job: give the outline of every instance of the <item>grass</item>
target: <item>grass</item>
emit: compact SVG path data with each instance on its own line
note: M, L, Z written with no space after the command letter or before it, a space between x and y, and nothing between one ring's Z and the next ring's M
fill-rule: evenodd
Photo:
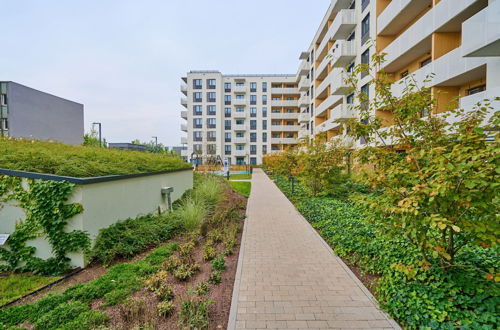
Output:
M250 182L230 181L229 180L229 184L233 190L234 190L238 193L246 197L249 197L250 195L251 187L251 183Z
M250 180L252 178L252 174L248 173L249 174L231 174L229 180Z
M46 142L35 140L30 140L6 138L0 138L0 168L6 169L41 173L77 177L88 177L131 174L188 168L192 166L177 157L149 153L111 149L95 147L66 145L58 142Z
M59 277L50 277L31 275L21 275L13 274L5 277L1 277L0 284L0 305L3 305L20 297L41 288L46 285L59 279Z

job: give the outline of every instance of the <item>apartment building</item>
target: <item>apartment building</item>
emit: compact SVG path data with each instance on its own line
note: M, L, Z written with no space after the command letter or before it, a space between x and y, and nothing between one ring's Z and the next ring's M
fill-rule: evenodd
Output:
M18 138L30 138L44 140L51 140L58 141L69 144L81 144L83 141L84 129L84 108L82 104L71 101L46 93L31 88L11 81L0 81L0 136L8 136Z
M358 101L345 81L357 64L369 64L375 51L387 53L382 69L394 80L393 93L399 96L403 91L401 81L411 76L420 86L427 85L438 102L437 113L457 107L469 110L480 101L500 96L500 0L333 0L308 48L299 55L299 68L294 76L278 77L277 84L294 86L289 94L276 94L276 96L298 98L291 110L298 109L297 119L298 125L291 133L299 139L325 134L328 140L336 139L351 147L359 147L365 144L363 140L355 141L346 136L345 121L358 116L354 109ZM206 73L207 77L198 72L189 74L185 79L184 93L189 97L183 101L188 110L183 116L188 119L188 124L183 126L189 137L182 139L192 153L191 112L192 108L192 79L215 79L219 85L226 82L234 87L239 78L246 78L246 82L252 81L251 77L239 77L223 76L219 73ZM374 86L369 83L371 76L360 73L357 88L365 93L370 100L375 94ZM374 115L382 118L385 126L391 125L392 113L378 109ZM222 129L220 137L216 136L217 146L213 147L216 153L230 147L229 152L240 151L223 144ZM294 144L274 144L270 141L266 152L278 151ZM256 162L260 163L263 144L257 150ZM289 131L280 131L275 135L286 139ZM288 107L280 107L280 116L284 116ZM492 102L495 111L500 109L500 102ZM205 151L203 144L198 142L199 150ZM240 145L245 154L248 150ZM205 117L198 121L204 124ZM432 74L432 79L425 81ZM256 76L253 81L259 82Z
M186 123L181 124L181 130L187 133L187 137L183 137L180 143L188 147L181 151L181 155L194 163L205 164L215 161L228 160L230 164L261 164L263 155L273 151L280 151L297 144L299 110L297 105L299 94L295 75L224 75L218 71L191 71L182 79L181 92L186 96L181 99L181 104L187 109L180 113Z

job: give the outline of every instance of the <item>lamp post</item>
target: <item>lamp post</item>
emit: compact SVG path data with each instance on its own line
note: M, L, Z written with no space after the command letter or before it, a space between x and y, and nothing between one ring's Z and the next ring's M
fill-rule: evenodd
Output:
M99 139L99 146L102 147L102 124L99 122L93 122L92 125L93 128L96 125L98 125L99 129L98 131Z

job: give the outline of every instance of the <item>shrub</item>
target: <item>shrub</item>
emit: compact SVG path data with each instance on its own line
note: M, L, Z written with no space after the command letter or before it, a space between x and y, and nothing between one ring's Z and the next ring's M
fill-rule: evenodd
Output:
M52 310L46 313L37 320L34 325L38 329L54 329L71 321L75 318L75 315L79 315L89 310L88 305L78 301L69 301L59 305Z
M175 306L173 302L171 301L162 301L157 304L157 310L158 316L163 317L167 317L171 315L175 310Z
M173 285L164 284L160 285L159 287L154 290L155 295L162 301L169 301L173 299L174 295Z
M179 327L182 329L207 329L209 326L209 308L212 303L213 305L213 300L205 300L195 295L188 295L181 303L181 309L179 313Z
M221 271L216 270L212 270L209 280L209 283L216 285L216 284L220 284L222 280L222 275Z
M167 283L168 279L168 272L164 270L159 270L159 271L147 278L144 282L145 285L149 290L154 291L159 288L163 285Z
M178 220L179 219L182 224L184 229L189 232L193 232L199 230L204 218L207 216L207 206L203 200L199 200L192 198L186 198L182 203L178 209L174 213Z
M212 268L213 270L222 271L224 271L226 267L224 257L221 255L218 256L218 257L211 261Z
M130 151L124 151L113 149L67 145L57 142L44 142L40 141L8 138L0 138L0 168L23 171L78 177L88 177L112 175L141 173L186 168L191 168L191 165L177 157Z
M199 179L195 188L193 192L193 198L200 202L206 203L209 208L211 208L218 204L222 200L222 196L223 183L221 179L213 175L205 175Z
M204 295L207 294L210 289L208 282L204 281L202 282L200 282L194 289L194 293L200 296L200 295Z
M203 246L203 258L206 262L215 258L217 254L217 251L215 247L211 244L208 243Z
M174 270L173 271L173 276L182 281L184 281L188 279L192 276L200 269L199 265L195 264L192 263L188 264L183 263Z
M140 324L144 322L144 316L146 313L146 301L142 298L129 298L124 304L120 305L120 313L124 321L128 324L135 324L139 323Z
M72 321L65 324L64 329L80 330L95 329L100 329L105 328L109 321L109 317L106 313L99 311L92 310L85 312L81 313L77 318Z

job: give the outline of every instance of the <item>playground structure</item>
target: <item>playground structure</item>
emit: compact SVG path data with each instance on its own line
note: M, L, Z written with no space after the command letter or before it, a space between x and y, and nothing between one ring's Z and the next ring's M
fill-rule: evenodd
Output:
M220 155L209 155L204 157L196 153L192 153L190 160L191 164L193 164L196 171L201 172L224 172L224 161ZM229 172L250 172L250 164L229 164Z

